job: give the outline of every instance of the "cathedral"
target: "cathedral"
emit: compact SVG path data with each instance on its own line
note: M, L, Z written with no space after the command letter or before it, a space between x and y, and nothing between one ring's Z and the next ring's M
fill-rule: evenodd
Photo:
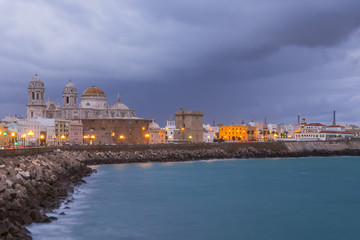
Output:
M115 104L109 106L107 102L107 97L103 91L99 88L94 86L87 88L81 96L79 106L78 103L78 92L73 83L69 81L64 88L62 94L62 108L49 100L45 103L45 89L44 84L36 74L32 79L28 86L28 93L27 116L28 119L37 118L51 118L68 120L99 119L140 119L135 114L134 110L130 109L120 101L119 95L117 96L117 100Z

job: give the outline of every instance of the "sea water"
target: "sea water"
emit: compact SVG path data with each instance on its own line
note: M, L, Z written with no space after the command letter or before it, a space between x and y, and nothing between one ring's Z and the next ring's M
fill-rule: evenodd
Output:
M34 239L88 240L92 239L127 240L180 240L185 239L210 240L239 239L260 240L348 239L360 239L360 157L342 157L320 158L313 158L263 159L212 160L174 163L146 163L97 166L97 173L86 178L87 184L79 186L72 197L73 201L64 205L53 214L59 219L47 224L33 224L28 227ZM62 211L66 215L59 215Z

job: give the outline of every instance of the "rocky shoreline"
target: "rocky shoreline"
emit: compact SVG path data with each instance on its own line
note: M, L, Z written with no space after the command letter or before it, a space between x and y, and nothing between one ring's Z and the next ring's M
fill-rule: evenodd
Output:
M285 150L276 151L268 149L258 149L251 147L247 148L240 148L235 152L228 152L219 148L191 150L155 150L141 151L127 152L129 151L115 152L109 151L105 152L83 153L79 156L82 162L89 165L110 164L132 163L145 162L165 162L188 161L214 159L247 158L273 158L296 157L323 156L360 156L360 149L349 149L329 151L330 150L306 150L299 152L292 152Z
M230 152L220 148L188 150L164 149L149 149L145 151L99 151L95 152L81 151L56 151L30 156L21 156L4 158L0 158L0 239L32 239L29 232L25 226L35 222L39 223L44 222L49 222L56 219L45 215L53 209L58 208L63 200L67 197L69 192L73 192L76 184L83 183L82 178L91 174L92 170L88 165L109 164L136 163L143 162L162 162L187 161L213 159L244 158L274 158L320 156L360 156L360 149L347 149L330 151L328 150L317 150L292 152L285 150L276 150L248 147L246 148L240 148L236 151Z
M24 156L13 158L0 158L0 177L0 239L32 239L28 230L24 226L28 225L34 222L38 223L49 222L57 218L46 216L46 213L60 206L60 201L68 196L68 193L74 190L73 186L83 182L82 178L92 173L92 169L88 167L77 158L77 153L73 152L56 152L33 156Z

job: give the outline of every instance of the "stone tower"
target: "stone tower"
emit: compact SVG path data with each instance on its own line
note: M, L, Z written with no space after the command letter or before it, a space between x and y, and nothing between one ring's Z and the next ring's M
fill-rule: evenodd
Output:
M78 98L78 94L77 90L74 85L70 80L67 84L63 90L63 108L77 108Z
M181 141L192 142L203 142L203 112L199 111L185 111L181 107L176 113L176 128L180 130L179 131L175 137L177 139Z
M27 118L29 119L41 117L45 117L46 113L46 105L44 100L45 98L45 91L44 84L36 74L32 79L28 86L28 95L27 114Z

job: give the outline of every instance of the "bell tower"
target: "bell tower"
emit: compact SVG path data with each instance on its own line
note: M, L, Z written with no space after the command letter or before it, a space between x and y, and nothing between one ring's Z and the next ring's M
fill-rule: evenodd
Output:
M78 98L78 94L77 90L74 85L70 80L67 84L63 90L63 108L77 108Z
M45 91L44 84L36 74L28 85L28 93L27 114L27 118L29 119L41 117L45 117L46 115L46 105L44 100L45 98Z

